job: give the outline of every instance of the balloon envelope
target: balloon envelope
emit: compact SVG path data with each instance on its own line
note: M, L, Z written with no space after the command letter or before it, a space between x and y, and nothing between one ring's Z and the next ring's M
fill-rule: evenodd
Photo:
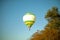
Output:
M26 13L23 17L23 20L25 24L26 24L29 29L30 31L30 29L34 23L36 18L34 14L30 13Z

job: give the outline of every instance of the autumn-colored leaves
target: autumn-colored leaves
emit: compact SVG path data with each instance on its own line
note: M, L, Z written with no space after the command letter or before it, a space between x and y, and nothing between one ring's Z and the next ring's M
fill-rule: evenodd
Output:
M31 36L33 37L29 40L60 40L60 14L58 10L58 8L54 7L52 9L48 10L48 11L45 17L48 21L48 24L46 25L44 30L40 31L38 31Z

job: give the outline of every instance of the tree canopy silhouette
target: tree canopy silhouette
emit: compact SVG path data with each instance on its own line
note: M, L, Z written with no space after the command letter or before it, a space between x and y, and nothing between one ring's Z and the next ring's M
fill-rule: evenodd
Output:
M60 40L60 14L57 7L51 7L53 8L48 10L46 16L45 14L45 18L48 20L48 24L46 25L44 30L35 32L30 39L31 40Z

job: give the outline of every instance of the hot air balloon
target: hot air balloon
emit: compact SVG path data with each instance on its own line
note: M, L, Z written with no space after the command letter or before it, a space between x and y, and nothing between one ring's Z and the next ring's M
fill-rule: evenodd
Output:
M26 13L23 17L23 21L27 26L29 30L30 30L30 29L35 22L36 18L34 14L27 12L29 13Z

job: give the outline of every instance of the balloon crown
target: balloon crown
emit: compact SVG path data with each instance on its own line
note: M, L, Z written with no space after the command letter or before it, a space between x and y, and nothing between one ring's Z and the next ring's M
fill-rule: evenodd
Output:
M35 15L31 12L27 12L26 15Z

